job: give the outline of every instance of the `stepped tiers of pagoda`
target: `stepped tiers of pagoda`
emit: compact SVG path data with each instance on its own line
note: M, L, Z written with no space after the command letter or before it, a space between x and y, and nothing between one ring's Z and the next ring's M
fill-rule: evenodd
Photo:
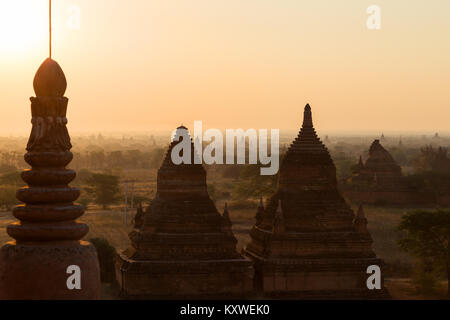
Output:
M66 114L68 105L68 98L64 97L67 84L63 71L57 62L49 58L39 67L34 80L34 89L37 97L31 97L32 128L25 155L25 159L32 169L22 172L22 178L29 185L17 190L17 197L23 204L14 208L13 214L18 220L8 225L6 232L14 239L0 248L0 299L38 300L83 299L100 299L100 272L98 259L95 247L90 243L82 240L90 230L86 224L76 220L84 214L84 207L73 203L79 198L80 190L69 185L76 175L75 171L66 168L74 156L70 151L72 147L68 131ZM71 274L81 280L72 282L69 278Z
M356 216L337 189L336 169L327 149L318 137L313 126L311 107L307 105L304 111L304 121L300 133L289 148L281 164L277 192L269 199L265 208L261 202L258 208L256 223L251 230L251 241L244 250L244 254L254 261L256 289L270 297L286 297L312 299L363 298L378 298L389 297L383 286L380 290L369 290L366 283L368 278L367 269L371 264L383 267L383 263L372 250L372 239L367 229L363 209Z
M398 190L403 187L402 182L402 171L400 166L395 161L391 155L381 144L379 140L375 140L370 147L369 152L369 156L365 163L363 163L361 158L354 172L352 179L352 183L362 186L366 186L386 190Z
M207 193L206 172L201 164L174 164L171 155L174 147L187 131L186 127L178 127L176 136L170 146L157 176L157 192L149 207L144 211L140 209L136 217L134 230L130 234L131 246L116 257L116 275L121 288L122 296L130 298L146 298L151 297L164 298L241 297L252 291L252 274L251 261L239 254L236 250L237 241L232 232L227 207L221 216ZM193 163L194 147L190 140L192 161Z

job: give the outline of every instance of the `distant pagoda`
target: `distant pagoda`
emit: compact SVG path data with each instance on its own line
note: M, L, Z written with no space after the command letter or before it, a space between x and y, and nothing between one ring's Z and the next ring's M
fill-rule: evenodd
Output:
M303 126L298 136L287 151L279 172L279 184L276 193L270 198L266 207L262 213L262 221L251 229L251 241L244 250L245 254L255 262L255 283L258 289L268 296L290 296L298 298L324 299L347 298L372 298L387 297L387 292L384 287L380 290L368 290L366 283L368 276L367 267L374 264L382 267L383 263L371 249L372 238L363 224L367 224L362 211L356 216L339 193L337 188L336 169L327 149L317 136L313 126L310 105L305 106Z
M136 218L135 228L130 234L131 246L116 258L116 272L123 296L128 297L189 298L196 297L218 297L243 296L252 290L251 270L251 261L241 256L236 250L237 241L232 232L227 206L223 215L219 214L207 191L206 172L201 164L185 164L176 165L172 162L171 153L178 140L188 136L186 127L182 126L177 129L175 140L171 144L161 167L158 172L157 183L157 193L147 210ZM192 163L194 158L194 148L191 141L191 153Z
M352 183L362 186L369 186L380 189L384 191L391 190L399 190L402 184L402 171L400 166L395 161L391 155L381 144L379 140L375 140L370 147L369 152L369 157L363 165L361 157L357 166L358 168L354 173L352 179Z
M427 206L438 204L442 206L448 206L450 202L449 192L436 192L432 190L427 190L410 183L403 176L401 167L396 162L392 156L381 144L379 140L375 140L370 147L368 157L364 164L361 157L358 163L354 167L352 176L343 182L342 189L345 197L354 203L358 204L362 203L376 205ZM422 149L421 158L431 160L429 170L435 166L440 168L445 171L445 166L446 152L439 148L435 153L432 147ZM447 161L447 167L450 172L450 161Z

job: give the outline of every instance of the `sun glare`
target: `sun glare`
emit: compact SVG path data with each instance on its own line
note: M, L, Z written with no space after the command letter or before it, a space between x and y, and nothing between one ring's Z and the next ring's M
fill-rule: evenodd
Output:
M0 0L0 53L6 53L15 54L24 52L30 50L34 46L42 44L48 39L48 35L46 31L48 30L48 1L42 0Z

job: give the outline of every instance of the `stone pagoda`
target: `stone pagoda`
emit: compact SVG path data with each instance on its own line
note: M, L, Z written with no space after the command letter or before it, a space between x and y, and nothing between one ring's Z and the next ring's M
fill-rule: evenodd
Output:
M135 228L130 234L131 246L116 257L116 273L123 297L131 298L202 298L241 297L252 291L252 274L251 261L241 256L236 250L236 240L232 232L227 207L223 215L219 214L207 191L206 172L201 164L194 164L194 147L186 128L182 126L178 128L157 176L157 194L145 212L135 219ZM187 138L191 149L191 163L174 164L171 156L173 148Z
M97 254L94 246L88 242L80 241L88 232L88 225L76 221L84 212L83 206L72 203L79 197L80 191L67 185L76 177L76 172L65 168L72 160L70 137L66 127L67 121L66 115L68 100L64 95L67 86L65 76L58 63L49 58L39 68L34 80L34 89L37 97L31 97L32 129L24 159L32 168L23 172L21 177L29 185L18 190L17 199L26 204L15 207L12 214L19 220L7 226L7 232L14 240L4 245L0 250L0 299L96 299L100 297L100 275Z
M352 178L352 183L362 186L369 186L381 188L383 190L398 190L402 185L402 171L400 166L395 161L391 155L381 144L379 140L375 140L370 147L369 152L369 156L365 163L363 163L361 157L357 166L357 170L354 172L354 176Z
M252 259L255 265L255 286L267 296L316 299L359 298L377 298L387 296L386 290L368 290L366 283L368 277L367 270L368 266L375 265L382 267L383 263L372 250L372 239L367 229L360 225L367 222L361 215L356 216L340 194L337 187L336 169L327 149L317 136L313 126L311 108L305 105L303 126L298 136L291 145L283 159L279 174L278 188L262 211L262 220L251 229L251 241L244 250L245 255Z

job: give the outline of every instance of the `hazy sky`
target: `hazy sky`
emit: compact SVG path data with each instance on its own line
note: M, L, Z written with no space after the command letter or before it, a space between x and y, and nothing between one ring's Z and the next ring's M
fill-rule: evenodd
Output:
M304 105L309 102L313 109L316 126L320 131L450 131L450 0L308 0L54 0L54 59L60 63L68 79L69 123L71 131L145 131L173 129L182 122L191 127L194 120L203 120L203 128L276 128L296 130L300 124ZM39 65L48 55L47 0L0 0L0 133L27 133L30 129L30 104L28 98L33 95L32 80ZM381 9L381 30L369 30L366 25L368 5L377 4ZM75 10L69 8L74 5L81 9L80 29L76 30Z

